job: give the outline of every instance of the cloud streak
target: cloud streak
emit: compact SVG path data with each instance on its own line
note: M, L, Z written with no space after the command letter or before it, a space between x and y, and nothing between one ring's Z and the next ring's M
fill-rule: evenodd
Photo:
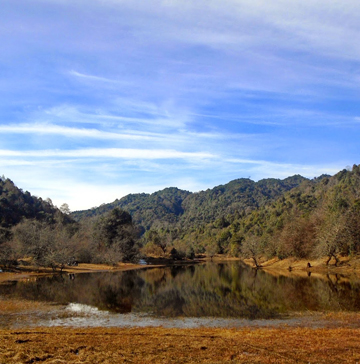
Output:
M76 77L92 81L96 81L115 84L119 83L118 81L102 77L98 76L91 75L85 74L72 70L68 72L70 73L69 74Z
M139 140L152 141L161 141L169 137L167 136L153 133L152 135L125 133L121 133L102 131L97 129L77 128L73 128L49 124L24 124L20 125L10 125L0 126L0 133L25 134L38 134L47 135L45 134L60 135L72 138L89 138L111 140L131 140L135 141Z
M68 150L43 150L37 151L33 150L27 151L22 151L0 150L0 157L24 157L47 158L55 157L58 158L114 158L123 159L169 159L207 159L216 158L216 155L203 152L182 152L174 150L160 150L152 149L148 150L144 149L125 149L117 148L97 149L94 148L90 149Z
M53 119L65 123L74 123L115 125L119 126L128 124L129 125L143 125L153 127L160 127L169 128L184 127L186 122L186 116L181 116L178 112L174 113L164 112L166 111L156 110L156 107L139 102L139 105L129 105L129 101L116 106L114 111L117 111L118 115L112 114L107 111L100 110L96 113L92 113L79 111L76 107L66 105L46 110L36 114L36 117L42 119ZM137 113L132 112L134 109L138 111ZM138 117L139 113L142 117Z

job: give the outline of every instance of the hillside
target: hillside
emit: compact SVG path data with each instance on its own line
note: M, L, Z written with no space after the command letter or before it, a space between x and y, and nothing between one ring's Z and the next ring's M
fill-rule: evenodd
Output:
M45 201L41 198L31 195L29 191L24 192L19 188L8 178L0 178L0 227L7 228L17 224L23 218L27 218L46 219L52 216L57 210L51 203L50 201Z
M8 178L2 177L0 181L0 266L2 270L17 266L20 258L25 259L28 264L39 267L49 267L54 270L58 269L62 270L65 266L79 261L101 263L112 263L122 261L129 261L135 258L138 252L136 244L140 231L133 224L130 214L118 208L114 208L106 214L83 225L72 219L67 212L65 205L59 209L53 205L50 199L45 200L31 195L28 191L24 192L19 188Z
M116 207L126 210L131 214L135 223L140 225L146 230L164 228L192 228L200 224L209 223L221 217L238 212L250 211L260 207L302 183L306 178L297 175L283 180L275 179L266 179L256 182L249 179L238 179L205 191L193 193L175 188L169 188L150 194L131 194L113 202L93 209L73 212L71 217L78 220L88 217L101 215Z
M265 179L255 182L249 179L238 179L211 189L192 194L183 201L182 206L184 210L184 214L180 217L180 226L188 228L195 226L199 224L209 223L228 215L237 213L248 212L258 208L275 199L295 187L306 180L303 176L296 175L283 180L277 179Z
M277 257L281 259L288 257L303 258L326 256L337 264L341 255L348 255L360 253L360 167L355 165L352 170L343 170L333 176L324 176L311 180L304 180L301 184L286 192L275 200L269 202L252 211L241 214L229 214L225 219L220 219L206 225L184 232L171 243L175 246L184 250L188 245L194 247L195 251L221 253L252 258L255 264L258 257Z
M118 207L127 211L132 215L133 223L141 225L144 229L148 229L166 224L174 224L178 222L179 218L184 212L182 205L183 201L192 193L176 188L165 188L164 190L156 192L152 194L141 193L137 194L130 194L118 200L118 199L111 203L105 204L93 209L73 212L71 215L75 220L80 220L87 217L93 217L102 215L117 207Z
M59 210L51 204L51 201L45 201L42 199L31 195L28 191L24 192L19 188L8 178L2 177L0 180L0 242L8 235L11 228L16 225L24 219L34 219L40 221L49 221L53 220L54 216Z

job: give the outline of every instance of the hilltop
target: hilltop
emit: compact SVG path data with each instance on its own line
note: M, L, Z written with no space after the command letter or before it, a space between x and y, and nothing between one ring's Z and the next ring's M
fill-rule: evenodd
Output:
M165 228L191 228L200 224L205 224L227 215L256 209L275 199L308 179L296 174L283 180L277 179L265 179L255 182L247 178L237 179L226 184L217 186L211 189L194 193L173 187L163 189L152 194L141 193L128 195L111 203L103 204L99 207L81 211L75 211L70 215L77 221L87 217L99 216L117 207L128 211L132 216L134 222L143 227L144 231L152 229Z

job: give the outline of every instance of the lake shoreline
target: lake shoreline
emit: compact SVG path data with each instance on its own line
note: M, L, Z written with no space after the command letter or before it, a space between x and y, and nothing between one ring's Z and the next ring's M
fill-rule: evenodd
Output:
M201 264L212 261L214 262L241 261L247 265L256 268L252 259L244 259L217 255L211 259L206 257L202 257L194 260L175 261L171 259L163 258L149 258L149 264L119 263L115 265L81 263L77 266L68 266L61 272L58 270L54 271L50 268L43 268L27 266L20 266L16 268L12 268L11 271L4 271L0 273L0 284L7 283L13 281L26 280L40 277L64 274L90 273L103 272L114 272L132 270L158 268L169 266L178 265ZM261 266L259 269L264 270L273 275L290 275L305 276L311 274L318 276L337 274L348 276L353 275L360 277L360 256L353 257L340 257L338 267L332 262L328 265L325 264L327 258L317 259L305 259L287 258L282 260L275 258L268 260L264 259L260 259ZM309 262L312 267L307 267Z
M360 277L360 256L355 256L353 257L340 257L337 267L332 260L327 266L326 263L327 258L315 259L308 259L286 258L281 260L277 258L269 259L270 260L263 259L259 260L261 267L259 268L271 274L276 275L280 274L287 276L293 275L298 276L310 276L308 275L324 276L338 274L346 276L353 276ZM244 259L243 262L248 265L256 269L255 265L252 259ZM310 264L310 267L307 265Z
M50 268L43 268L27 266L26 267L22 266L0 273L0 284L5 284L12 281L16 281L33 279L38 277L42 277L58 275L91 273L110 272L118 272L123 271L144 269L165 267L167 264L160 264L146 265L130 263L118 263L117 265L93 264L82 263L77 266L68 266L60 272L59 270L54 271Z

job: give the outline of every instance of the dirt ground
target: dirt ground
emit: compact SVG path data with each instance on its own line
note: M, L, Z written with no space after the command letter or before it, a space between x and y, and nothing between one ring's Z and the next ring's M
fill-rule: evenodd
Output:
M252 328L230 329L175 329L153 328L117 329L71 329L58 327L14 331L0 330L0 364L25 363L101 363L106 364L117 363L272 363L360 363L360 329L339 328L333 329L286 328L282 329L256 329Z

